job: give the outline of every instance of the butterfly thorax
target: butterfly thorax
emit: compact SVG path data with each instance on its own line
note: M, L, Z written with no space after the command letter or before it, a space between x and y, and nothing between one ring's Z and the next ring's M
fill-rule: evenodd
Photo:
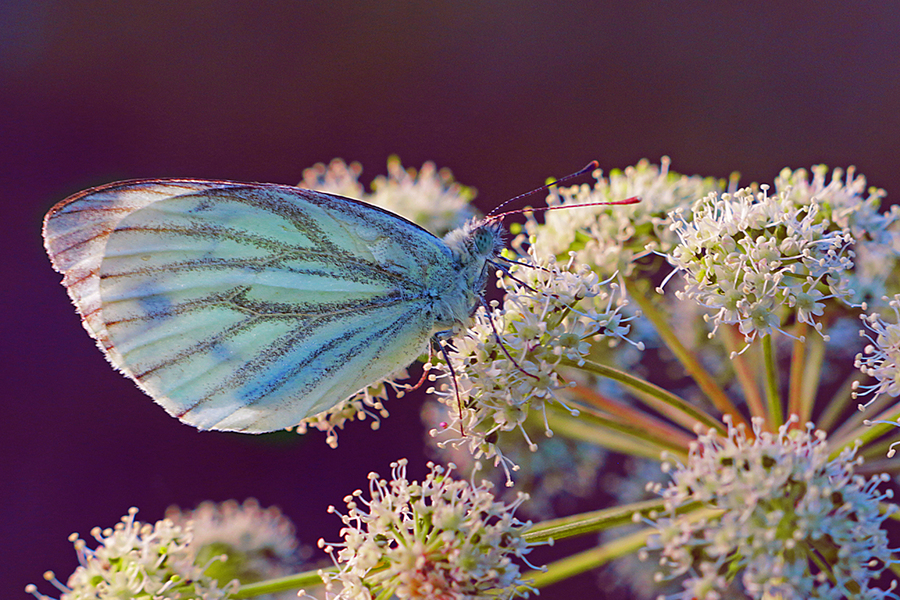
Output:
M435 331L446 330L454 325L467 323L479 303L490 272L488 262L498 256L503 248L502 227L498 221L472 220L465 225L448 233L443 240L452 253L451 271L446 274L446 282L440 282L435 303Z

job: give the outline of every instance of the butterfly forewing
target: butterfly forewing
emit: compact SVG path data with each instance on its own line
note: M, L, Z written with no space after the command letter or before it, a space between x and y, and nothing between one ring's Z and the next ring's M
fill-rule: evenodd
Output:
M410 363L422 352L435 324L429 310L436 283L449 278L450 252L438 238L398 216L349 199L284 186L158 180L107 186L83 194L51 211L45 226L48 251L92 333L114 363L171 413L198 427L259 432L290 426L337 403L364 386Z
M63 282L83 319L84 326L117 367L121 367L121 363L106 334L106 329L100 314L99 269L108 236L124 216L162 198L207 188L211 182L180 180L162 186L147 182L124 182L87 190L57 204L46 216L43 231L45 246L55 269L64 274Z

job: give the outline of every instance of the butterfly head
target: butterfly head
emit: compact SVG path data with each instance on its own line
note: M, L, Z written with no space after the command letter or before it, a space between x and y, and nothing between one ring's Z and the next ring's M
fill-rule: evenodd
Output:
M493 219L473 219L461 227L448 233L443 240L454 253L461 266L470 265L477 265L479 270L487 260L494 258L504 249L503 228L499 220Z

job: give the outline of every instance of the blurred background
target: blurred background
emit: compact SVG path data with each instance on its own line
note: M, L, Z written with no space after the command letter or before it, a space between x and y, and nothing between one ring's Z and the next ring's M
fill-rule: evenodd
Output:
M0 4L0 204L2 219L3 432L0 436L0 539L4 540L0 587L11 599L51 568L64 580L78 564L67 535L113 524L134 504L143 520L158 520L170 503L190 508L202 500L255 497L264 505L278 504L297 524L300 540L312 546L319 537L337 542L340 522L325 509L364 483L369 470L388 475L390 460L408 456L414 477L425 473L419 396L389 402L391 415L377 432L360 422L341 432L339 449L328 449L320 433L259 436L198 432L177 422L108 365L85 332L41 247L41 217L52 205L80 189L115 180L148 177L186 177L296 183L305 167L337 157L362 162L364 182L385 171L386 158L395 152L408 167L430 159L479 191L476 202L483 210L598 158L604 170L669 155L677 172L725 177L740 170L743 183L771 181L783 166L854 165L895 202L900 195L896 145L900 142L900 13L891 3L783 2L748 7L746 2L570 2L549 7L545 2L132 2L6 0ZM541 598L563 598L596 582L596 572L544 590Z

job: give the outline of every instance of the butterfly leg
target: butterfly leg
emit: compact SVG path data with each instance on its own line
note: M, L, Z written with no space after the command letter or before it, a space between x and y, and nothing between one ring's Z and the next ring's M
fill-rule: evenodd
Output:
M414 385L410 386L407 384L404 390L404 393L408 393L419 389L425 382L432 367L432 360L434 353L433 345L429 345L429 361L423 364L423 372L419 380Z
M445 346L441 338L452 336L452 330L450 330L436 332L433 337L433 341L439 348L444 358L450 373L458 406L458 411L460 422L460 434L465 437L463 422L462 418L463 412L463 407L459 390L456 374Z
M506 276L515 281L527 289L535 293L539 293L538 291L523 281L512 274L508 266L492 260L488 260L487 262L494 267L503 272ZM507 259L502 259L507 261L508 263L540 269L549 272L547 269L535 265L531 265L514 261L510 261Z
M490 307L484 298L479 299L486 311L486 315L498 344L512 364L522 373L539 381L540 377L527 372L510 354L502 340L491 316Z

